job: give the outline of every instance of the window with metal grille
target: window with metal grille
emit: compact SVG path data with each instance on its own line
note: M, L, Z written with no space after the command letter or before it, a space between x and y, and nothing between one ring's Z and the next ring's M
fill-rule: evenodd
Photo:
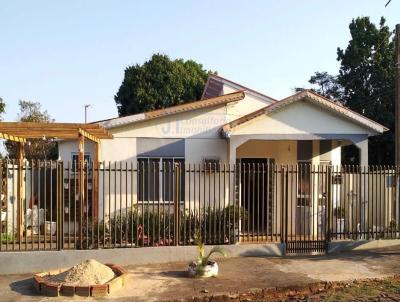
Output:
M180 201L184 201L185 175L184 158L138 158L138 198L139 202L157 203L160 202L174 202L174 196L177 192L175 190L175 166L178 165L180 177L179 178L179 192Z

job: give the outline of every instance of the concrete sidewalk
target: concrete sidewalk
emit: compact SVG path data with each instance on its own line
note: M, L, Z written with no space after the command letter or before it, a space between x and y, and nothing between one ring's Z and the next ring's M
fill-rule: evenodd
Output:
M218 295L227 294L227 295L274 287L288 287L295 288L319 281L339 281L357 279L389 277L394 274L400 274L400 247L377 250L345 253L328 256L277 258L250 257L230 258L219 261L220 267L220 277L211 279L192 279L185 277L186 263L177 263L128 267L129 275L128 285L121 291L106 299L96 299L96 301L162 301L178 299L188 299L192 297ZM1 296L0 301L54 301L54 298L38 297L32 288L30 275L9 275L0 277ZM72 301L88 301L89 300L75 297ZM61 297L56 301L71 301L70 299Z

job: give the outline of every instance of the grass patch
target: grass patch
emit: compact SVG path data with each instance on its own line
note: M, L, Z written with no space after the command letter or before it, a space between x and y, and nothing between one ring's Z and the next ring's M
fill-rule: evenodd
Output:
M354 301L355 299L360 300L377 298L382 297L390 296L394 295L400 297L400 278L398 277L382 280L368 280L360 282L355 282L351 284L344 286L343 288L327 292L324 301L330 302L337 301Z

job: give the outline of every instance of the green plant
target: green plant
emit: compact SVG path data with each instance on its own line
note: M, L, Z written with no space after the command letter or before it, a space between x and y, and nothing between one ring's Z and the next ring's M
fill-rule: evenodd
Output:
M98 248L103 245L104 242L107 246L107 241L109 237L109 230L108 225L103 222L105 221L98 221L94 220L93 222L91 218L87 221L87 224L85 219L84 221L82 231L82 235L83 237L81 242L79 237L80 233L77 231L77 236L76 249L91 249Z
M392 219L390 222L389 226L390 230L396 231L397 229L397 224L396 220Z
M181 221L185 221L180 230L181 234L186 234L185 238L183 238L185 243L196 244L196 233L199 232L203 237L204 242L207 244L220 244L233 243L237 241L237 234L239 227L239 220L247 221L248 217L248 212L242 207L230 205L230 206L218 208L214 207L198 208L196 211L181 213Z
M101 247L105 242L105 247L116 245L127 246L160 246L171 245L175 243L176 235L174 227L176 222L173 205L143 205L139 204L126 209L119 210L111 213L108 219L92 222L90 216L87 224L85 218L82 231L83 238L82 243L78 240L77 244L78 248L88 249ZM239 220L247 219L248 215L246 210L242 207L235 206L231 206L218 208L211 207L192 209L191 210L180 208L179 221L179 236L178 240L179 244L188 245L192 245L196 244L196 232L202 235L205 244L223 244L236 242L239 225Z
M14 241L14 235L5 233L2 233L0 237L0 243L3 244L9 243Z
M345 217L345 208L340 206L337 206L334 211L335 215L337 219L344 219Z
M199 255L196 262L196 275L201 275L204 271L205 267L210 264L210 259L213 254L219 254L223 256L224 257L226 257L226 253L224 249L222 247L218 246L214 246L206 256L205 249L205 243L201 240L201 236L199 232L197 232L195 238L196 236L195 241L196 242L199 253Z

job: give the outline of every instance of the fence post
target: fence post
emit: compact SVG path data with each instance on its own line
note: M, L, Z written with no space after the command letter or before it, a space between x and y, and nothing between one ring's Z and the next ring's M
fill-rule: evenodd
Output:
M325 228L325 240L328 244L331 240L331 225L332 213L331 209L332 201L332 187L333 183L332 178L332 166L329 165L327 168L326 178L325 182L327 187L327 191L326 206L327 208L325 212L327 213L326 217Z
M61 234L60 229L61 213L62 213L61 209L60 188L60 182L61 182L59 169L61 164L57 161L55 161L56 165L56 187L55 185L56 193L56 246L57 250L61 250L61 246L60 241L61 243L60 236ZM50 160L50 171L53 164L52 160L51 162ZM45 163L44 170L45 172L47 168L46 164ZM53 178L53 175L49 176ZM50 235L51 237L51 233L50 231ZM52 174L51 171L50 174Z
M286 170L284 166L280 164L280 170L281 192L281 197L280 195L281 203L281 243L286 245L285 246L285 250L286 250L287 238L287 203L288 201L286 197L287 197L287 191L286 176ZM277 168L277 174L278 172L278 166Z
M286 250L286 245L288 241L288 221L289 223L288 216L289 199L288 197L289 183L289 179L288 166L286 166L286 170L284 166L283 171L284 184L285 192L284 190L285 209L284 207L285 212L285 216L284 221L285 221L284 225L285 243L285 248Z
M174 243L177 247L179 245L180 231L180 221L179 217L180 212L179 208L180 204L180 163L175 163L174 166Z

